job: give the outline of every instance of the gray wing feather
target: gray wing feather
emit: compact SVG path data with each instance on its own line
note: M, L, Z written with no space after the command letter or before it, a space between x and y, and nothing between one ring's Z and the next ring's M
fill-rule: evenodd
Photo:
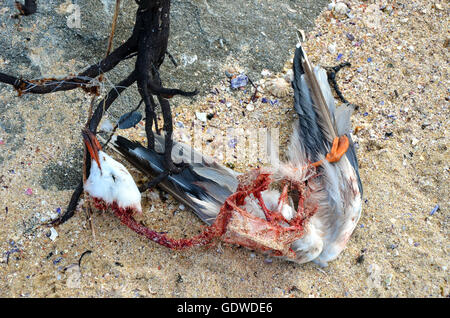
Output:
M335 124L335 115L336 109L335 100L328 82L328 76L325 69L322 68L318 66L317 66L315 67L314 68L314 73L316 77L328 108L331 120L333 123L334 126Z
M353 110L352 106L347 104L336 108L334 98L329 85L326 71L322 68L316 66L311 73L312 67L300 43L299 43L295 52L294 61L294 79L293 83L294 93L294 107L299 116L299 128L298 132L299 136L293 136L300 139L300 143L304 145L309 160L313 162L320 160L329 151L333 137L346 134L349 139L350 143L346 156L354 169L358 177L358 184L362 195L362 186L359 176L358 163L354 146L351 136L351 126L350 117Z
M236 190L238 183L237 178L238 174L232 170L219 165L211 158L204 156L196 152L196 155L200 155L204 159L197 163L193 163L189 167L178 174L169 175L159 186L188 207L192 209L195 214L208 224L212 224L226 199L230 195ZM137 169L152 178L156 176L164 170L164 160L163 155L144 147L139 142L133 142L121 136L112 139L110 145ZM172 154L177 163L184 159L189 164L190 152L195 150L186 145L177 143L178 146L184 149L180 155ZM164 136L155 138L157 147L160 151L164 149Z
M313 106L313 103L305 73L304 72L301 61L302 52L297 48L294 59L294 79L292 83L294 91L294 106L299 118L299 123L298 136L294 136L294 138L299 138L300 144L303 145L310 161L314 162L319 160L320 155L326 153L328 146L324 141L324 137L320 128L317 122L317 116Z

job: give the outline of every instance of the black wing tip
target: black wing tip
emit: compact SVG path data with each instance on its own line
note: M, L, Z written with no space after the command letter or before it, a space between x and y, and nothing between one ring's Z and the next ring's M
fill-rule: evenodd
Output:
M113 142L116 146L122 149L131 150L133 150L137 148L144 148L140 143L136 141L132 141L122 136L119 135L118 134Z
M303 57L304 56L302 47L298 44L295 51L294 56L294 60L293 67L294 75L297 79L297 76L304 74L304 71L301 62L301 60ZM294 80L293 83L295 82Z

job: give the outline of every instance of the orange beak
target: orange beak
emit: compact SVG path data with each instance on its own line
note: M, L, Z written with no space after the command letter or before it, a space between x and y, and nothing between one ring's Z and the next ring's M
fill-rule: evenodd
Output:
M82 130L82 134L86 147L90 154L91 158L93 158L97 163L100 170L101 170L101 167L99 157L99 151L103 149L102 148L99 142L96 137L89 129L85 128Z

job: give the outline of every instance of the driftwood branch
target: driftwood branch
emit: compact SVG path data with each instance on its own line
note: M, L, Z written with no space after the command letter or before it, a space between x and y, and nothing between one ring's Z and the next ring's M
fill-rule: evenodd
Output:
M37 9L37 5L36 0L25 0L24 4L20 3L19 1L15 1L15 6L19 12L19 13L13 16L13 18L19 18L19 16L27 16L36 13Z
M164 123L163 128L166 133L165 155L166 161L166 170L156 180L162 181L169 174L178 172L183 168L174 164L171 157L173 125L169 99L175 95L192 96L197 94L196 90L188 92L180 89L163 87L160 77L159 70L167 54L176 67L175 59L167 51L170 26L170 0L135 0L138 5L134 27L131 35L127 41L108 54L112 46L112 38L114 33L119 1L116 1L116 7L111 34L106 57L99 62L90 66L85 70L77 75L62 78L26 79L0 72L0 83L11 85L20 95L27 94L46 94L59 91L65 91L80 88L90 93L99 94L98 86L102 79L103 74L113 69L121 62L136 56L136 60L133 71L123 80L110 90L98 104L87 124L88 129L95 134L99 124L104 114L112 105L122 92L136 82L138 87L138 91L145 105L146 121L146 131L148 142L148 147L154 150L154 130L159 133L156 111L157 104L154 99L154 95L162 110ZM64 214L52 223L57 224L65 223L74 213L80 197L83 192L83 182L81 179L73 194L68 207ZM90 157L86 156L86 172L90 167Z
M137 37L132 35L125 43L120 46L105 58L99 62L88 67L86 70L75 76L70 76L60 79L53 78L47 79L36 79L28 80L5 74L0 72L0 83L3 83L11 85L19 92L19 95L26 94L45 94L62 91L72 90L78 88L82 88L88 91L91 91L93 86L92 80L98 76L111 70L117 65L131 54L136 52L137 42Z

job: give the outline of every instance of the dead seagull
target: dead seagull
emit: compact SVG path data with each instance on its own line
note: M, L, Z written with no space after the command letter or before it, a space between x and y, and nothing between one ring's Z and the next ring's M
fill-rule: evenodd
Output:
M242 174L237 173L200 154L186 145L175 143L174 148L180 150L172 153L174 162L184 162L188 164L182 173L169 175L159 184L178 200L191 208L199 217L210 225L203 233L192 239L174 240L138 226L123 216L122 221L139 233L162 245L175 249L207 244L215 237L226 242L243 246L299 263L313 261L323 266L337 257L344 248L358 221L361 213L362 188L354 146L350 134L350 116L354 108L347 103L336 108L325 70L319 67L313 68L299 42L295 52L293 73L294 107L299 119L295 123L287 155L287 161L276 166L264 167ZM165 137L157 136L160 152L153 151L123 137L113 138L113 147L138 169L151 177L158 176L164 167L162 154Z

